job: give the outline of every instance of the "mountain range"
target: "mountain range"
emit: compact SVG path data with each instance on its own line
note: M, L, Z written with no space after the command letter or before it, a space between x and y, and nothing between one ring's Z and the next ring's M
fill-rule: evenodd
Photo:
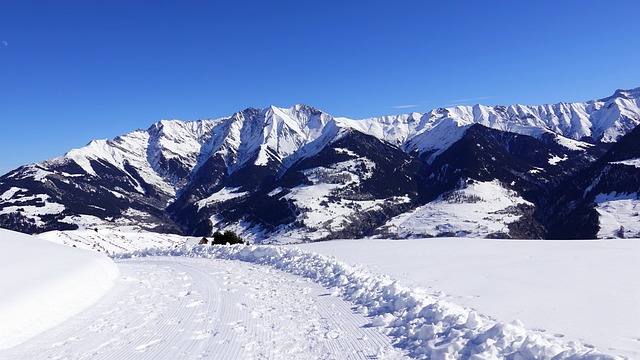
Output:
M307 241L372 236L391 238L443 236L473 236L503 238L595 238L640 236L640 88L616 91L611 97L580 103L564 103L536 106L463 106L435 109L426 113L413 113L356 120L333 116L301 103L290 108L249 108L222 119L193 121L161 120L145 130L139 130L108 140L97 140L57 158L23 166L0 177L0 227L30 233L85 228L138 226L152 231L205 236L216 230L232 229L255 242Z

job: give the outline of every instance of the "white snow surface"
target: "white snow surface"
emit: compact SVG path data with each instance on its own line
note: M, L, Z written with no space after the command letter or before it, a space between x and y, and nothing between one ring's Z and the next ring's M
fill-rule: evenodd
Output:
M192 243L197 242L197 238L193 238L170 234L161 234L142 230L138 227L133 226L129 227L118 227L114 228L102 227L91 229L72 230L60 231L56 230L38 234L37 237L59 244L97 251L107 254L112 254L141 249L159 247L157 248L168 247L183 246L188 242Z
M56 328L41 334L18 346L0 352L1 359L38 359L43 358L86 359L197 359L202 358L233 359L405 359L404 351L393 347L391 339L376 328L368 326L369 318L352 310L353 305L341 299L310 279L288 274L275 269L245 262L215 259L180 257L158 257L116 260L123 276L117 281L115 288L94 306Z
M2 359L47 358L194 358L212 356L225 359L264 358L310 359L349 358L359 359L411 357L421 359L607 359L640 358L640 287L636 281L640 275L640 240L580 241L539 241L454 238L399 240L344 240L286 246L193 246L197 238L165 239L163 234L149 234L172 248L140 250L115 256L121 275L114 288L92 307L17 346L0 351ZM143 244L123 239L140 235L114 232L102 235L125 248L135 248ZM20 278L2 276L2 281Z
M640 359L640 282L640 239L561 241L539 240L502 240L459 238L434 238L403 240L341 240L295 245L296 248L319 253L350 263L360 264L375 274L384 274L413 289L412 294L419 293L416 287L446 303L454 303L481 314L499 323L509 323L517 319L529 329L540 329L543 335L566 343L577 342L594 347L604 352L634 359Z
M628 238L635 238L640 237L640 198L637 193L627 194L619 194L614 192L607 194L599 194L595 197L596 209L599 215L599 222L600 228L597 237L606 239L623 237Z
M306 170L304 174L311 183L297 186L291 189L289 193L281 198L294 201L300 210L297 220L304 223L305 227L318 230L309 234L315 238L321 238L328 235L333 231L341 229L349 222L348 217L356 212L368 210L385 201L384 199L360 200L330 199L336 197L335 192L358 184L362 181L370 178L375 170L375 163L366 158L357 158L333 164L329 168L323 167L318 167ZM298 233L300 229L295 229L293 233ZM337 152L344 152L344 149L338 149ZM361 173L360 169L365 169Z
M35 237L18 233L0 228L0 349L12 347L43 331L60 323L93 304L112 288L114 279L118 277L118 269L111 259L98 253L55 244Z
M640 168L640 158L634 158L636 159L631 159L620 161L610 163L613 164L619 164L624 165L633 166L637 168Z
M61 204L49 201L50 196L45 194L39 194L31 196L24 196L18 193L17 200L13 202L17 205L4 207L0 212L0 214L7 214L15 212L19 212L23 215L31 218L39 225L43 224L40 217L41 215L58 214L65 210L65 206ZM29 203L30 202L36 201L43 206L33 205L22 205L21 202ZM17 188L13 188L6 192L8 192Z
M29 190L17 187L11 187L10 189L6 191L1 195L0 196L0 200L8 200L12 198L17 194L22 192L26 192Z
M548 163L552 165L558 165L560 162L565 161L569 158L565 155L564 157L554 156L550 158L549 157Z
M396 347L405 350L412 358L425 359L582 359L617 359L615 355L607 355L597 350L591 345L563 339L562 335L527 329L517 320L509 323L493 319L474 310L455 304L440 294L430 294L427 290L408 287L392 277L373 273L361 266L352 266L333 258L292 247L260 246L239 246L208 246L186 247L171 250L151 249L119 255L120 258L136 258L154 256L170 256L236 260L269 267L306 278L332 289L331 293L355 304L357 311L369 318L369 327L378 328L389 336ZM330 253L335 242L326 242L322 244L312 244ZM379 256L389 260L394 252L380 252ZM359 247L351 253L372 253ZM407 262L394 261L386 261L402 267ZM344 244L358 244L355 240ZM634 284L630 281L627 285L633 288Z

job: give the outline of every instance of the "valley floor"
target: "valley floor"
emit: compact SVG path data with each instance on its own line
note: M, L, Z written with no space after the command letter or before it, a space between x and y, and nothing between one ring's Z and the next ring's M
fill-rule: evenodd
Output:
M95 305L60 325L10 349L0 350L0 359L189 359L206 358L229 359L395 359L404 357L401 351L392 347L390 339L376 328L366 326L370 321L364 316L354 312L351 305L312 281L266 267L237 261L180 257L117 260L121 275L114 288Z

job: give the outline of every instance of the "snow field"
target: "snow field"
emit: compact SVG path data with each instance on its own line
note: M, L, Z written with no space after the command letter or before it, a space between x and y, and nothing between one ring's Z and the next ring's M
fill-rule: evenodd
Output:
M30 236L0 228L0 349L12 347L37 334L60 323L93 304L112 288L114 279L119 275L118 269L111 259L98 253L69 247L56 244Z
M377 358L394 359L404 358L403 354L392 346L388 337L371 327L365 328L366 318L354 312L348 303L328 294L327 290L309 280L270 268L244 262L193 258L157 258L118 260L122 276L117 282L115 288L94 306L56 328L39 335L23 344L0 353L0 358L7 359L61 358L70 359L189 359L204 358L227 359L365 359Z
M135 249L140 249L152 247L167 247L182 246L188 241L196 243L201 238L191 238L173 234L161 234L144 231L137 227L125 227L125 226L110 228L103 226L97 227L95 229L85 229L61 231L50 231L37 235L37 237L52 242L69 246L97 251L107 254L111 254L128 251Z
M640 239L566 241L536 240L502 240L463 238L430 238L426 239L396 240L367 239L355 240L339 240L295 245L301 249L339 258L347 263L360 263L374 273L385 274L407 285L424 289L436 297L473 309L482 314L507 323L519 318L529 329L539 329L567 341L572 340L610 353L640 360L640 282Z
M359 312L372 318L370 326L379 327L393 339L394 345L407 351L412 357L420 359L496 359L501 358L518 359L615 359L620 358L600 353L592 347L571 341L566 343L559 338L540 331L527 330L517 321L509 324L492 320L471 310L428 294L423 290L410 288L402 285L385 275L375 275L359 266L351 266L329 257L293 248L266 246L239 246L207 246L185 247L171 250L151 249L118 255L121 259L154 256L175 256L235 260L264 265L312 280L328 288L333 288L335 293L355 304Z
M640 200L637 193L627 194L618 194L614 192L609 194L600 194L595 197L596 209L599 215L599 219L600 229L597 235L598 238L620 238L618 237L633 238L640 237Z

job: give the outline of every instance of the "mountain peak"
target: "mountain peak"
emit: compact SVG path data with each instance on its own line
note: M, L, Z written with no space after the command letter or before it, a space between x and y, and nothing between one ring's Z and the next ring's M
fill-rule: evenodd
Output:
M636 99L636 100L640 99L640 87L635 87L637 88L625 89L617 89L614 93L613 95L600 99L599 100L599 101L606 102L617 98L632 99Z

